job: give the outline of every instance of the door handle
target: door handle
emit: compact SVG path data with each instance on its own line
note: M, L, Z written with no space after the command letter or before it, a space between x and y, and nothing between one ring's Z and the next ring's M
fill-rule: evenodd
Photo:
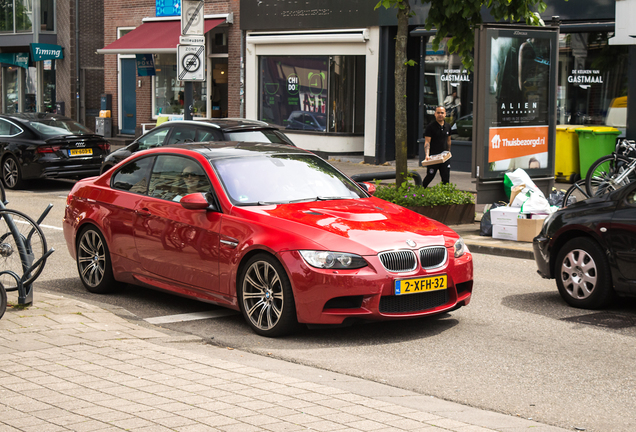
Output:
M135 212L138 216L147 217L151 216L151 214L147 208L143 208L141 209L135 210Z

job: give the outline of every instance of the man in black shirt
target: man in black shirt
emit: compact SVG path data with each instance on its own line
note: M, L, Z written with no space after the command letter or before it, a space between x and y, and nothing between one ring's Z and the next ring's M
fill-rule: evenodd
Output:
M425 160L430 160L430 154L439 154L445 151L450 151L451 144L450 129L450 125L445 122L446 112L444 106L437 106L435 112L435 121L431 122L426 128L425 133ZM438 164L428 166L427 170L427 174L423 181L422 185L426 188L434 178L437 171L439 170L443 184L449 183L450 173L450 162L446 161Z

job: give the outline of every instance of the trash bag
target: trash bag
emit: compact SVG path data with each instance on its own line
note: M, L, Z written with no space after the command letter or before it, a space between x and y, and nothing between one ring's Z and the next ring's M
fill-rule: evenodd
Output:
M530 189L534 190L539 193L543 196L543 192L537 187L526 172L522 168L518 168L514 171L505 173L504 178L504 191L508 199L510 199L511 193L511 187L519 185L524 185Z
M480 236L492 236L492 221L491 219L490 210L500 207L505 206L505 203L495 203L486 206L485 210L481 219L480 226Z
M564 198L566 193L562 190L558 190L554 187L552 191L549 195L548 198L549 205L552 206L562 207Z
M532 189L526 188L517 195L514 202L511 203L511 207L521 207L521 213L550 213L550 204L543 194Z

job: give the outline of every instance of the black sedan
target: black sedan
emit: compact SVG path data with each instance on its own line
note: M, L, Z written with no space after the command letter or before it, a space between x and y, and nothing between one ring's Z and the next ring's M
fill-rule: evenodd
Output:
M76 178L92 176L100 173L100 168L110 150L110 144L101 136L95 134L90 130L69 118L47 113L19 113L8 115L0 115L0 157L2 169L2 181L8 189L17 189L23 186L25 180L45 178Z
M102 173L106 171L135 152L161 146L192 142L225 141L255 142L283 144L295 146L291 140L276 127L268 123L253 120L229 119L212 119L192 121L172 121L161 124L139 138L127 146L111 153L105 160L101 169Z
M610 194L574 203L558 211L546 220L542 230L533 243L535 260L538 266L538 273L545 278L555 278L559 292L565 301L571 306L588 309L598 309L607 306L615 296L636 296L636 183L632 183Z

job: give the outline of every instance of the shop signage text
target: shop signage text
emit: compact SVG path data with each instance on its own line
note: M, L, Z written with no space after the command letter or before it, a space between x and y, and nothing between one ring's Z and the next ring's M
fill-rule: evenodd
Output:
M33 62L37 61L57 59L63 59L63 47L56 45L49 44L31 43L31 55Z

